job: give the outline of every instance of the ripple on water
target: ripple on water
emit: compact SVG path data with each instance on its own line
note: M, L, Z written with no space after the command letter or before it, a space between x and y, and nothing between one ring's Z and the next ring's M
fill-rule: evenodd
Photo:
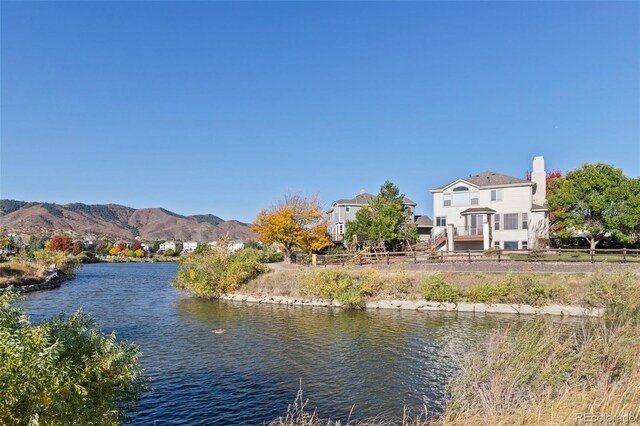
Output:
M97 264L84 266L75 280L66 283L59 289L29 295L23 304L34 320L47 318L61 311L72 312L81 307L95 318L104 331L116 330L119 336L139 345L143 353L141 360L150 378L153 390L144 394L135 413L131 414L130 424L256 424L279 417L294 399L301 380L311 405L323 416L345 420L354 404L353 418L384 416L400 417L404 405L420 409L425 403L432 415L442 412L444 387L456 368L457 359L471 347L482 343L493 329L514 320L511 316L480 316L441 312L431 313L396 311L349 311L327 308L245 304L204 300L188 297L169 285L176 273L176 264L155 264ZM219 329L226 330L223 334L211 333Z

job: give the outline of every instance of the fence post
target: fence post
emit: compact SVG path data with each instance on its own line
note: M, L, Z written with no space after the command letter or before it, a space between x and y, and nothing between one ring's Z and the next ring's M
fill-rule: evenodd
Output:
M528 254L528 261L531 262L531 250L527 250Z
M498 263L502 262L501 261L501 251L498 251L497 255L498 257Z
M472 250L468 249L468 262L471 263L471 251Z
M415 250L413 251L414 263L415 264L417 264L417 254Z
M444 263L444 258L443 253L445 252L441 251L440 252L440 263Z
M590 250L591 262L592 263L594 263L594 260L595 250Z
M390 254L386 253L386 262L388 266L389 264L389 255Z
M561 259L562 248L561 250L561 248L559 249L558 250L558 261L562 260Z
M623 248L623 263L626 263L626 255L627 249L625 248L627 247Z

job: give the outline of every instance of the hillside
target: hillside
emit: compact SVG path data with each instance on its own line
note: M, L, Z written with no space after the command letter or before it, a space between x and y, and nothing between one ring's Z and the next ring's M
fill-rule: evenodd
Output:
M161 208L148 208L136 209L115 204L99 205L89 205L78 203L61 205L53 203L28 202L12 200L0 200L0 225L5 226L10 233L25 234L46 235L61 231L70 233L80 238L114 238L131 239L138 236L147 241L162 240L198 241L203 242L213 241L226 234L235 240L244 240L252 238L247 224L234 220L226 221L212 214L188 216L180 215Z

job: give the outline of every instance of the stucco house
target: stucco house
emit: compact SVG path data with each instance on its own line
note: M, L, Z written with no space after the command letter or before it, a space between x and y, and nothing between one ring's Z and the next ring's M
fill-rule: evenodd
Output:
M370 205L375 196L362 190L358 195L351 199L345 199L337 200L333 202L330 209L325 212L327 223L328 231L332 239L336 243L340 243L344 241L344 237L347 222L355 220L357 211L366 206ZM427 235L430 231L430 219L425 216L419 216L423 218L417 224L420 236ZM415 212L416 203L405 197L402 204L404 209L409 211L412 216Z
M183 243L183 248L182 253L192 253L198 246L199 245L198 242L188 241Z
M494 247L506 250L528 249L535 248L548 237L548 211L545 206L546 202L546 176L543 157L535 157L530 181L489 171L465 178L460 178L443 186L432 190L433 202L434 227L432 233L440 244L439 250L484 250Z
M167 241L160 244L159 247L158 251L162 251L163 252L168 250L172 250L174 253L176 250L176 243L173 241Z

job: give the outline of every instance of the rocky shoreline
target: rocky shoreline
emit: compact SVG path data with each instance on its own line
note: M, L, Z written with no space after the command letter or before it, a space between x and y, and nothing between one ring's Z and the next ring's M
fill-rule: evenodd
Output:
M510 314L523 315L546 315L580 317L603 317L605 308L588 308L577 306L559 305L555 304L541 307L535 307L530 305L508 304L469 303L463 302L456 303L436 302L421 300L402 300L387 299L367 302L363 307L367 309L393 309L398 310L433 311ZM250 303L263 303L296 306L308 306L344 308L343 304L336 300L282 296L255 296L240 294L219 295L220 300Z
M45 280L41 282L33 284L17 286L12 285L8 287L0 289L0 292L11 291L15 291L21 293L26 293L35 291L52 289L59 288L64 281L65 281L71 278L62 271L58 269L52 269L47 272L47 276Z

